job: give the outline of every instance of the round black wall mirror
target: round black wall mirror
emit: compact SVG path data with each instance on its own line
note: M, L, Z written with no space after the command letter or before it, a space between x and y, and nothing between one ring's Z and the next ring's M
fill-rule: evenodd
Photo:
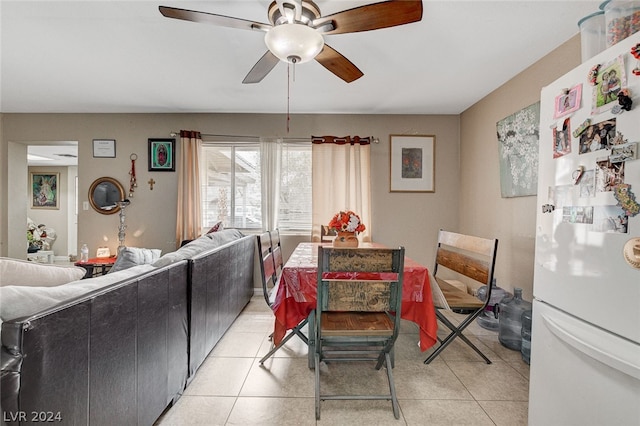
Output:
M99 213L104 214L116 214L120 209L118 202L125 198L124 189L123 187L116 179L108 177L102 177L95 180L89 188L89 201L93 209Z

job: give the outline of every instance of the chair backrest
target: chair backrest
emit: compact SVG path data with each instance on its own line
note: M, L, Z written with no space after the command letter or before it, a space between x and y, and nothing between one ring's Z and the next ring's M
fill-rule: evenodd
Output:
M320 225L320 242L330 242L334 239L332 238L326 238L329 237L334 237L338 234L337 233L334 229L330 228L326 225Z
M435 267L434 266L433 274L444 293L451 308L455 308L456 302L462 305L474 302L483 305L480 301L474 297L468 298L469 302L453 299L447 293L443 287L447 287L451 281L440 278L445 275L441 268L445 268L483 285L487 285L487 296L486 303L490 300L491 284L493 277L498 243L498 239L489 239L440 230L439 233Z
M271 238L272 248L275 265L275 272L276 280L280 278L284 265L282 249L281 240L279 230L277 228L271 231Z
M273 249L270 232L267 231L257 236L257 242L259 255L261 276L263 292L264 297L268 305L271 306L270 297L277 280L276 275L276 265L275 265Z
M318 312L335 311L382 312L397 312L396 327L399 327L402 295L402 285L404 265L404 248L393 249L381 248L346 248L324 247L320 246L318 256L318 275L317 306Z

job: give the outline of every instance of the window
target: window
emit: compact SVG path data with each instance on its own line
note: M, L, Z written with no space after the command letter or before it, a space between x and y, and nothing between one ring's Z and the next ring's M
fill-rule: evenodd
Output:
M279 230L304 231L311 232L312 212L312 151L310 143L302 144L284 143L282 149L278 222Z
M260 143L208 143L203 146L202 183L202 225L205 230L222 220L225 227L252 230L263 230L262 215L262 183L263 179L261 167ZM311 228L311 144L284 143L282 145L279 174L275 165L268 168L274 173L278 173L279 183L277 226L281 231L302 231L309 232Z

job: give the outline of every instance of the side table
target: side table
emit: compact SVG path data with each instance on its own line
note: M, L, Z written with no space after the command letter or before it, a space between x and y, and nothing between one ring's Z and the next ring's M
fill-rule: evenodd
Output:
M90 258L85 262L79 261L74 263L75 266L83 267L86 271L84 278L89 278L93 277L107 274L114 264L116 260L116 257L108 257L106 258Z
M32 253L27 254L27 260L35 261L41 263L54 263L54 252L52 251L40 250L38 252Z

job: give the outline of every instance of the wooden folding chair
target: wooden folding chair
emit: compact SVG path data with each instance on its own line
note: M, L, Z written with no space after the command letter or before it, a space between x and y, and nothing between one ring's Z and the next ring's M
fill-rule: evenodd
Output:
M281 242L279 229L275 228L271 233L271 241L274 260L275 266L275 270L276 280L278 280L283 272L284 265Z
M268 306L271 307L272 303L271 297L276 285L276 273L270 231L267 231L257 236L257 243L259 255L263 295Z
M317 304L314 328L315 338L315 388L316 418L320 420L320 405L322 400L343 400L352 399L375 400L391 400L395 418L399 419L399 409L392 372L393 367L390 355L399 332L404 261L404 248L392 249L366 248L337 248L320 246L318 256L318 271ZM348 362L352 361L375 361L376 371L385 365L389 384L389 393L381 395L348 395L322 394L320 383L320 362Z
M423 363L428 364L436 357L457 337L462 340L484 359L487 364L492 363L462 332L469 325L483 312L491 298L491 284L493 276L498 243L498 239L488 239L440 230L438 240L435 267L433 272L436 282L431 284L438 286L444 299L441 304L435 299L437 319L450 330L450 334L442 340L437 348ZM487 286L487 294L484 302L466 292L466 283L459 281L458 278L464 280ZM443 310L450 310L456 313L466 315L459 325L455 325L444 315Z
M326 225L320 225L320 242L332 242L335 237L338 233L334 229L330 228Z
M283 258L279 232L277 229L273 231L267 231L257 236L257 241L260 261L260 265L263 293L265 299L270 308L272 308L278 283L283 267ZM277 346L272 344L270 351L260 360L260 364L262 364L295 335L301 338L308 345L308 337L300 330L306 325L309 320L305 319L286 335ZM273 333L269 338L273 340Z

